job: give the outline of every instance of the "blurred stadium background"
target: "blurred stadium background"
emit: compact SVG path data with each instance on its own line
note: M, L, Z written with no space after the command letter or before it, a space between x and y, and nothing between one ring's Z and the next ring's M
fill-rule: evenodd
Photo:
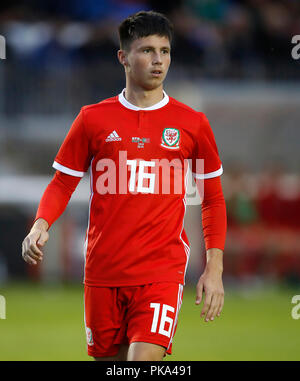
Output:
M195 286L203 267L205 257L201 227L201 211L199 206L188 205L185 225L192 247L183 306L170 360L300 360L299 335L300 320L292 319L292 296L300 293L300 179L299 175L300 61L292 58L292 36L300 34L300 2L296 0L202 0L145 1L141 0L44 0L12 1L0 4L0 34L6 39L6 59L0 60L0 294L6 298L6 319L0 319L0 360L87 360L83 322L83 243L87 220L89 192L88 175L82 180L63 215L51 228L43 263L37 267L29 267L21 258L21 243L31 227L39 201L54 172L51 166L57 151L73 120L82 106L118 94L125 86L123 70L115 58L118 47L117 26L123 18L139 10L153 9L164 13L174 22L175 32L171 66L165 86L168 94L196 109L206 113L214 131L224 169L222 179L228 214L228 233L224 259L225 306L222 317L207 325L199 319L200 310L194 306Z

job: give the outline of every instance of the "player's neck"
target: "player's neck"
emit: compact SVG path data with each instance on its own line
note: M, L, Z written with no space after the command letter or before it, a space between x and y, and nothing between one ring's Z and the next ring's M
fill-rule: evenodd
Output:
M136 106L141 108L145 108L150 107L156 104L162 100L164 96L163 91L163 87L162 85L159 87L155 89L151 90L146 90L141 88L137 88L133 86L126 85L125 93L124 95L127 101L132 104Z

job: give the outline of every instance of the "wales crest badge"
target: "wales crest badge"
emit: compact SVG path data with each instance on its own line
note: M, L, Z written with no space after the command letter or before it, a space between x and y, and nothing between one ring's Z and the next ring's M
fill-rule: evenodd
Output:
M164 128L162 135L161 142L161 146L168 149L179 149L180 134L179 130L175 128L167 127L168 128Z

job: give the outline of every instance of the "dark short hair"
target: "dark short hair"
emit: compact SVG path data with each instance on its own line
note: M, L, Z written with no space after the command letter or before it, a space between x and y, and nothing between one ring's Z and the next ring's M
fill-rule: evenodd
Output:
M131 43L135 40L139 38L146 37L152 35L157 35L168 38L171 45L173 34L173 26L169 19L164 15L160 13L152 11L140 11L128 17L120 24L118 29L119 33L120 45L121 49L129 50Z

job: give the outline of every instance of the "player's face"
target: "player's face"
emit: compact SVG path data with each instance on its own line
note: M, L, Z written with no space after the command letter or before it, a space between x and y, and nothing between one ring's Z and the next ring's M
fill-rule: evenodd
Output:
M171 62L170 53L170 43L168 38L156 35L153 35L137 39L131 43L130 50L126 54L126 63L125 67L127 78L136 85L147 90L151 90L161 86L167 74Z

